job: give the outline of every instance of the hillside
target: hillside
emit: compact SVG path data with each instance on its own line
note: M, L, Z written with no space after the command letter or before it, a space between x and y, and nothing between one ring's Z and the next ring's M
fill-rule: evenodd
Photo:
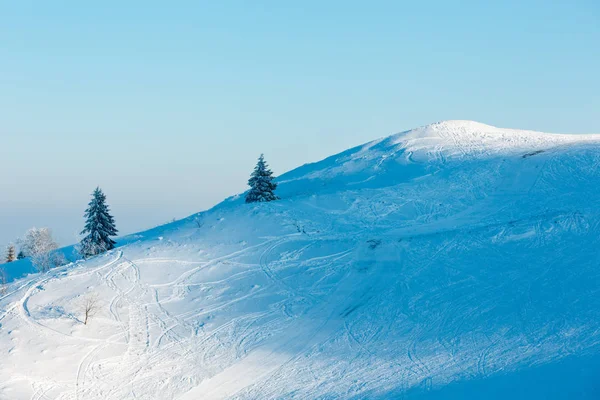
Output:
M529 399L600 398L600 348L600 135L560 135L497 128L469 121L446 121L379 139L279 176L279 202L246 205L238 195L209 210L173 223L121 239L119 248L105 255L39 275L30 275L14 281L0 298L0 399L391 399L505 398ZM80 302L89 293L98 296L99 310L88 325L83 325Z

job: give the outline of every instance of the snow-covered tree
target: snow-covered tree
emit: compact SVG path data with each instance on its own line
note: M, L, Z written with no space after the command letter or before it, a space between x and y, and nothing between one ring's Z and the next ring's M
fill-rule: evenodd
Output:
M19 250L18 254L17 255L17 259L20 260L26 258L26 256L22 250Z
M44 272L54 267L62 265L65 261L64 256L60 253L56 251L58 244L54 241L50 228L37 228L33 227L27 231L26 236L18 241L21 252L25 256L31 258L32 263L39 271Z
M17 259L16 254L15 246L11 244L11 245L8 246L7 251L6 262L9 263L14 261Z
M33 227L27 231L24 237L18 241L21 251L26 257L30 257L57 249L58 245L53 239L51 230L48 228L39 228Z
M114 218L110 214L110 210L106 203L106 196L98 186L92 194L92 198L84 215L86 219L85 229L80 233L85 236L80 243L80 253L85 257L93 256L112 249L115 247L116 242L111 239L111 236L116 236L118 232L116 228Z
M248 182L251 189L247 194L245 199L246 203L261 202L266 202L276 200L278 199L274 192L277 186L274 180L273 174L264 159L264 157L261 153L256 166Z

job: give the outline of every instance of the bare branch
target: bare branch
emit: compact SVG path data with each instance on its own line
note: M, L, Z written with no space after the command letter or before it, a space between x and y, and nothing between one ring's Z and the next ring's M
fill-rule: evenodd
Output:
M88 321L96 314L99 309L98 295L96 293L92 293L85 296L81 304L83 315L84 313L84 325L87 325Z

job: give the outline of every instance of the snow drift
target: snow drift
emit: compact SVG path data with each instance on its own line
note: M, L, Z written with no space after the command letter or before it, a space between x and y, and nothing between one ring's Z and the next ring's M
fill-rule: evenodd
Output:
M241 197L230 198L207 212L122 239L118 248L105 255L12 282L0 299L0 399L218 399L324 399L569 398L598 399L600 366L600 191L600 135L560 135L502 129L467 121L447 121L380 139L287 173L278 178L280 202L245 205ZM91 293L99 297L100 309L87 325L82 325L82 300Z

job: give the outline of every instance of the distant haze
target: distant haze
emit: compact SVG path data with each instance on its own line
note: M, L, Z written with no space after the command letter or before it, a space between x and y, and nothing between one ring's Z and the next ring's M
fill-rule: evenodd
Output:
M568 133L600 133L600 51L600 4L589 0L560 4L538 1L522 2L514 0L492 4L468 1L457 4L439 0L427 4L385 1L370 4L357 2L178 2L176 6L142 1L89 3L11 2L0 3L0 123L0 249L32 226L50 226L61 244L73 243L83 224L83 214L92 191L98 184L105 192L121 233L130 233L205 209L230 195L241 192L260 152L264 154L276 174L382 136L445 119L471 119L496 126Z

